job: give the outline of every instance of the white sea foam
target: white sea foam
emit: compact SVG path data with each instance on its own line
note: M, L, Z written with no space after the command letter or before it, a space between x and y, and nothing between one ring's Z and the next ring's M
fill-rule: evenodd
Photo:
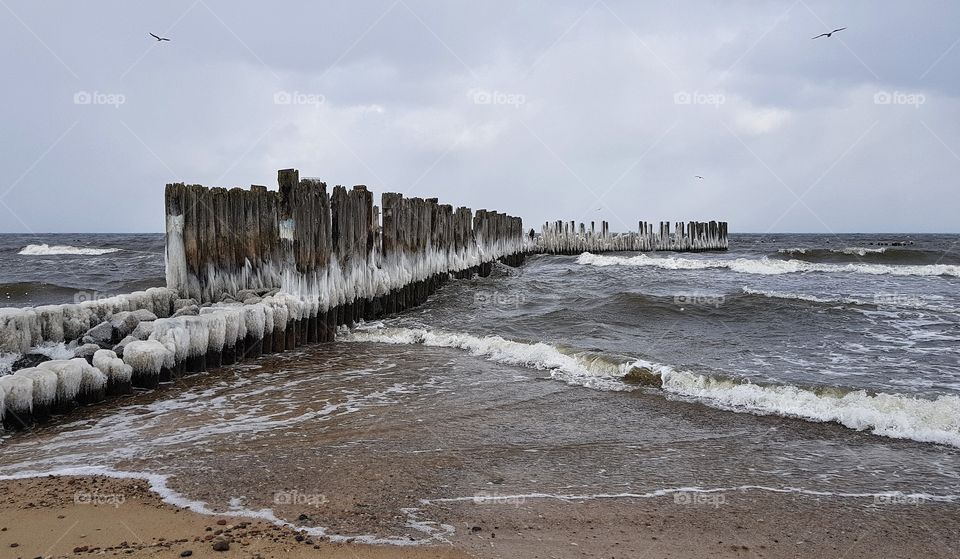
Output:
M621 381L626 374L640 370L652 378L659 377L663 391L680 397L694 399L712 407L735 412L785 416L818 422L835 422L850 428L883 436L943 444L960 447L960 396L943 395L934 400L896 394L870 394L864 391L816 390L789 385L758 385L743 381L703 375L640 359L615 363L592 354L566 352L548 344L515 342L498 336L480 337L463 333L452 333L406 328L386 328L378 324L368 328L358 329L342 337L346 340L401 344L416 344L463 349L496 362L550 371L553 378L577 385L604 390L630 390L634 387Z
M874 253L878 254L886 252L887 247L870 248L862 247L848 247L840 249L828 249L834 253L861 256L864 256L869 253ZM812 249L804 248L789 248L787 249L779 249L777 253L784 254L805 254Z
M77 247L66 245L55 245L41 244L37 245L31 244L23 248L18 254L26 256L74 255L79 255L92 256L108 254L120 251L118 248L99 248Z
M881 307L901 308L945 312L957 312L958 308L943 304L935 304L928 299L917 295L907 295L880 293L875 294L871 297L860 298L836 296L836 297L770 290L760 290L747 287L743 287L742 292L746 294L757 295L775 299L788 299L830 304L856 305L860 306L871 305Z
M856 273L875 275L916 276L949 276L960 277L960 266L943 264L927 265L896 265L853 263L844 264L811 262L800 260L781 260L765 258L755 259L742 258L730 259L704 259L677 257L650 257L643 254L631 257L597 255L590 253L582 253L577 260L578 264L596 266L614 266L651 267L674 270L695 270L717 268L725 268L738 273L766 275L774 275L803 272Z
M948 494L932 494L924 492L885 491L879 492L844 492L826 491L792 487L774 487L758 485L739 485L741 486L706 488L702 487L678 487L657 489L640 493L636 492L564 494L538 492L521 494L499 494L489 497L480 495L446 498L420 499L420 504L427 505L446 503L471 502L481 504L491 501L496 502L525 502L529 500L552 500L573 501L656 498L670 495L690 493L707 494L754 491L814 496L850 498L867 498L875 501L886 499L891 501L918 503L923 501L952 503L960 500L960 495Z

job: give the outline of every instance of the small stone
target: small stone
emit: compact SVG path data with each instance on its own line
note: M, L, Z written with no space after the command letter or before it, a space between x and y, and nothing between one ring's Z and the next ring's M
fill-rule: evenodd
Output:
M230 549L230 545L228 540L224 539L219 539L214 541L212 547L213 551L226 551Z
M87 546L78 546L73 549L73 553L82 553L88 551L89 547Z
M189 557L193 555L193 554L192 550L185 550L180 553L180 557Z
M222 526L226 525L227 523L225 519L220 519L218 520L217 520L216 524Z

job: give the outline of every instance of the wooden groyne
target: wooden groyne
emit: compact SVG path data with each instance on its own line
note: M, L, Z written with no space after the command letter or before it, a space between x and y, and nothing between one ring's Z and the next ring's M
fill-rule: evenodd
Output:
M311 343L333 341L338 327L391 314L420 304L448 279L489 275L496 261L518 266L533 246L519 218L493 211L440 204L437 198L406 198L396 193L383 193L379 208L365 186L328 188L316 179L300 179L297 170L279 170L277 192L262 186L228 189L176 184L166 186L166 287L72 304L22 309L0 309L0 353L20 354L12 375L0 376L0 416L6 429L21 429L51 416L139 388L152 388L188 373L208 370Z
M585 252L637 251L667 251L690 252L728 250L727 222L676 222L671 230L671 222L660 222L656 230L651 223L640 221L636 232L610 233L607 221L601 221L600 231L596 231L595 222L591 222L588 230L583 222L578 227L574 221L546 222L542 227L541 234L534 239L536 252L551 254L579 254Z

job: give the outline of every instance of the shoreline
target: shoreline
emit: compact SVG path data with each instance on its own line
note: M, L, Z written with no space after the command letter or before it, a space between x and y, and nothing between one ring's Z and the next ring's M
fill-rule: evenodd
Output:
M447 546L409 545L374 545L351 540L333 541L327 536L312 536L296 527L279 525L260 518L227 514L206 514L167 503L147 479L131 477L79 476L42 476L0 480L0 551L8 557L76 557L94 555L134 557L294 557L317 557L372 559L460 559L468 556ZM227 541L227 550L215 550L215 545L224 546L218 541Z
M252 516L200 512L166 502L148 473L141 477L108 477L101 475L54 475L0 479L0 549L9 557L82 557L94 555L132 557L248 557L252 559L318 557L365 559L461 559L469 557L717 557L914 557L921 549L926 557L953 557L960 547L960 537L953 528L960 517L956 506L940 503L892 502L870 508L851 499L741 492L676 494L658 497L597 500L513 499L495 496L487 502L430 502L432 516L457 527L447 543L403 545L361 543L360 538L343 536L341 541L310 535L307 527L285 526ZM223 539L230 544L226 551L215 551L214 544Z

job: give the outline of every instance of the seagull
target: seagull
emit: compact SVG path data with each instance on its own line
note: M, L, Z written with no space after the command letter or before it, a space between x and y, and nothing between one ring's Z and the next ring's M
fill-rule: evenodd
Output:
M699 175L695 175L694 178L701 180L704 180L704 177Z
M827 33L823 33L819 35L812 38L812 39L816 39L821 37L825 37L829 38L835 33L846 29L846 27L835 29L832 31Z
M152 33L148 33L159 42L160 41L170 41L170 39L168 38L158 36Z

